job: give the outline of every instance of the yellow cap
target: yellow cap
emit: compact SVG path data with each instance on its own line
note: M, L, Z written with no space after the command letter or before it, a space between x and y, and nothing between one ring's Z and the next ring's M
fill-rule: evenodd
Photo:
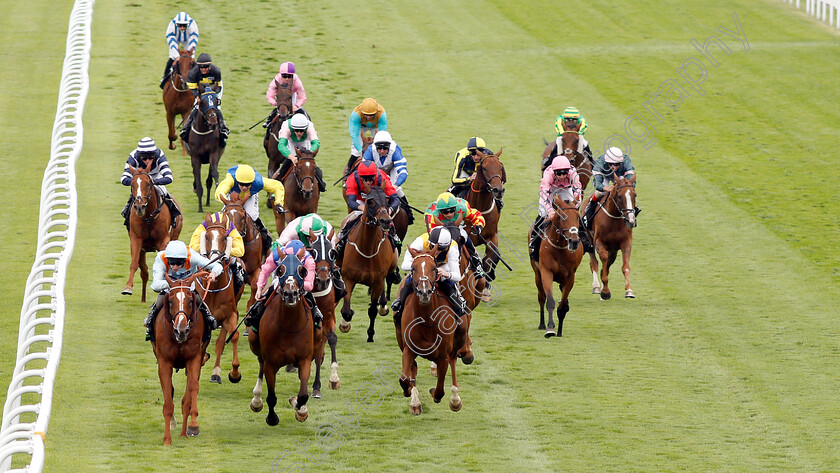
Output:
M242 183L252 183L255 179L255 173L254 169L250 166L246 164L241 164L243 165L239 165L236 171L235 176L236 181Z
M373 115L377 113L379 108L379 104L375 99L371 98L367 98L360 104L360 110L362 114Z

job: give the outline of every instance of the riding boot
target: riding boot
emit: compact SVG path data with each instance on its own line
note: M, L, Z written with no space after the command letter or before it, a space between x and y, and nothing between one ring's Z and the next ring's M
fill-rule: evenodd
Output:
M265 128L269 129L272 122L277 115L277 108L273 108L266 120L262 126ZM266 136L267 137L268 135L268 130Z
M592 241L590 232L585 227L582 217L579 217L579 227L582 229L579 233L579 237L584 248L584 252L589 253L594 253L594 246Z
M335 297L335 301L341 300L346 294L346 286L341 275L341 269L337 267L332 270L331 275L334 289Z
M454 184L450 187L449 192L453 194L456 197L460 198L464 198L468 191L470 187L470 183L468 182L463 184Z
M190 129L195 118L195 114L197 113L197 109L195 107L188 116L186 121L183 125L179 135L185 142L188 141Z
M161 80L160 81L160 88L163 89L165 84L165 81L169 78L170 74L170 69L174 61L173 58L169 58L167 61L165 69Z
M246 274L238 258L232 258L230 267L233 277L234 293L238 294L240 290L245 283Z
M283 179L286 175L292 166L293 165L292 160L287 156L283 161L280 167L277 172L277 180L282 182Z
M345 174L351 174L353 165L356 161L356 160L360 159L361 155L357 156L351 155L349 159L345 168L346 170Z
M397 235L396 230L392 224L388 234L392 245L396 250L399 255L401 252L402 242L399 236Z
M337 242L335 247L337 256L336 259L336 263L340 266L343 260L344 251L347 240L349 233L352 229L362 218L357 218L347 222L344 227L341 229L337 239Z
M453 305L453 309L455 313L456 318L460 319L460 318L467 313L468 309L466 301L461 294L456 284L450 280L447 280L439 282L439 286L444 293Z
M588 143L584 146L583 151L583 155L586 161L593 162L594 162L594 159L589 145Z
M170 194L165 194L163 199L169 209L171 216L171 227L175 228L176 224L176 218L182 214L180 210L174 200Z
M197 293L193 293L199 310L202 314L205 326L202 339L202 343L209 341L213 331L219 327L219 323L213 316L208 306Z
M316 166L315 173L316 178L318 182L319 192L323 193L327 191L327 185L323 177L323 172L321 168Z
M124 217L124 224L127 230L129 230L130 210L133 203L133 197L130 197L120 215Z
M402 196L398 196L401 202L401 206L407 215L408 219L408 224L409 226L413 224L415 220L414 216L409 203L406 196L404 195Z
M274 291L274 287L272 284L265 293L263 299L255 301L247 311L245 317L244 324L252 329L256 333L259 328L259 323L266 307L267 302Z
M486 275L484 271L482 262L481 258L477 255L471 255L469 259L469 268L474 272L476 280L485 279Z
M257 218L254 222L259 232L262 239L263 247L263 253L267 253L269 248L270 248L273 240L270 234L260 218Z
M413 291L413 284L410 273L406 278L403 286L401 289L397 299L392 303L391 308L394 313L394 319L396 324L400 324L403 311L406 299Z
M584 212L584 225L587 230L592 230L592 222L595 213L597 209L597 199L591 198L590 199Z
M312 315L314 326L316 330L320 329L323 318L322 314L316 303L314 296L311 292L305 292L304 298L312 310Z
M545 217L541 216L537 216L530 236L529 243L529 252L530 256L533 261L539 261L539 246L541 242L542 236L543 225L545 221Z
M146 327L146 341L154 341L154 321L157 315L161 309L163 305L165 298L166 294L162 291L157 297L155 302L151 305L149 313L146 318L144 322L144 326Z

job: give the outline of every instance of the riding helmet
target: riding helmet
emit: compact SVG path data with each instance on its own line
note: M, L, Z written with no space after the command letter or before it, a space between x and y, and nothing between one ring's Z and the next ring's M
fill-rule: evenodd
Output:
M254 169L250 166L246 164L240 164L235 172L235 180L240 183L252 183L255 179L255 173Z
M428 239L430 246L434 245L441 248L446 249L449 247L452 241L451 234L448 228L440 226L432 229L429 233L429 239Z
M456 198L452 193L448 192L444 192L439 195L436 201L436 207L438 210L454 208L457 207L457 202Z
M282 74L294 74L296 71L294 63L290 62L285 62L280 65L279 72Z
M379 104L375 99L371 98L364 99L359 108L360 112L366 115L374 115L378 112L379 108Z
M197 64L200 65L211 65L212 63L211 56L207 53L201 53L198 58L197 60Z
M290 127L294 130L305 130L309 127L309 122L305 115L301 113L296 113L298 114L293 115L290 121Z
M552 166L554 170L569 169L572 167L568 159L564 156L556 156L553 161Z
M393 140L389 132L385 131L379 131L375 134L374 141L374 145L378 147L381 146L387 146L389 147Z
M363 161L358 167L358 176L377 176L377 169L376 165L372 162L368 161Z
M186 259L188 255L187 248L185 243L179 240L171 240L167 245L164 251L165 256L169 259Z
M480 148L486 148L486 144L485 142L482 138L478 137L473 137L471 138L470 138L467 145L467 149L471 151Z
M605 154L605 161L608 163L622 163L624 160L624 155L621 149L617 147L610 147Z

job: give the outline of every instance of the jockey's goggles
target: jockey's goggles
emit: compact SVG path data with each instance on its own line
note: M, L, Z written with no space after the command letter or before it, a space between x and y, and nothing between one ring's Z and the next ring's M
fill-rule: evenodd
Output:
M198 64L199 69L209 69L211 65L211 64Z
M621 165L621 163L614 163L606 162L606 165L610 167L617 167Z
M186 260L183 258L168 258L167 260L170 266L182 266L184 265Z
M285 73L281 74L281 76L282 78L289 79L293 77L293 74L288 74Z
M451 214L455 213L456 208L444 208L446 209L441 209L438 211L442 214Z
M381 150L386 150L390 148L390 144L388 143L379 143L375 144L376 149Z
M139 158L142 160L147 160L154 159L155 155L152 151L151 153L141 153L139 154Z
M363 181L370 182L374 181L375 177L376 176L360 176L360 179Z
M252 182L245 183L243 182L239 182L238 184L240 188L245 187L250 187L252 184Z

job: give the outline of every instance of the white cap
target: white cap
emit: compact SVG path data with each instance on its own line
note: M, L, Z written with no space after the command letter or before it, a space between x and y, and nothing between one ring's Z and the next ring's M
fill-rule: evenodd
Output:
M392 138L389 132L385 131L379 131L375 134L373 142L376 143L374 144L383 142L392 143Z
M450 232L447 228L438 226L432 229L429 234L429 240L430 244L434 244L440 247L444 248L448 248L452 241Z
M188 255L187 248L185 243L179 240L171 240L167 245L165 250L165 254L167 258L181 258L186 259Z
M298 114L294 114L290 120L290 128L297 130L304 130L309 126L309 122L305 115L301 113L296 113Z
M622 151L617 147L612 147L607 150L605 157L605 161L608 163L621 163L624 159L624 155Z
M144 137L138 142L138 146L137 148L138 152L152 152L157 149L156 144L152 138L148 137Z

